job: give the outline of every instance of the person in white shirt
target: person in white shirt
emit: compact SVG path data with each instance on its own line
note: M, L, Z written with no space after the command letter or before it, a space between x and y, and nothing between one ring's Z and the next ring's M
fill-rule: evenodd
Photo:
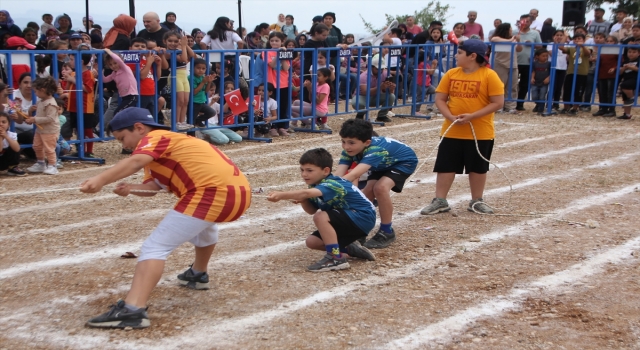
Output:
M553 101L553 109L557 111L560 109L559 102L561 95L568 65L567 60L567 55L562 51L558 49L558 45L562 45L566 43L566 38L565 33L562 29L557 29L554 35L554 40L553 44L556 44L555 48L557 49L556 56L556 73L554 81ZM547 49L550 53L551 57L554 50L554 45L548 45Z
M537 20L539 13L540 12L536 9L531 9L529 14L532 21L530 27L530 28L539 31L537 32L541 32L544 22L545 21Z
M621 8L616 10L616 18L617 22L611 26L610 31L610 35L611 35L622 28L624 20L628 15L626 10Z
M204 50L208 49L219 50L236 50L236 43L238 49L243 49L244 43L238 34L232 30L233 26L232 21L226 17L219 17L216 21L212 30L207 33L200 43L200 47ZM225 56L235 56L235 52L225 53Z

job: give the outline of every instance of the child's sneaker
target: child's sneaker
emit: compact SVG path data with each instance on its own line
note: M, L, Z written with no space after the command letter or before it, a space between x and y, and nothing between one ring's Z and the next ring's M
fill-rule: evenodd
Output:
M101 328L124 328L128 327L135 328L146 328L150 326L150 322L147 313L147 308L140 308L134 311L127 309L123 300L119 300L116 305L112 305L110 311L89 320L86 325L90 327Z
M51 175L55 175L58 174L58 170L56 166L52 165L50 165L46 167L46 168L43 172L43 174Z
M57 159L56 168L60 169L63 168L64 168L64 167L63 163L61 159Z
M19 168L20 167L15 166L15 167L8 169L6 174L9 176L14 176L21 177L26 176L26 172Z
M367 248L362 246L360 242L357 240L350 244L346 247L348 256L364 259L370 261L375 261L376 259L374 254Z
M607 111L603 109L599 109L598 111L592 114L594 117L603 116L607 113Z
M177 277L179 281L180 285L184 286L191 289L200 290L209 290L209 278L207 272L202 272L195 274L190 266L185 272L178 275Z
M611 110L613 111L608 111L604 114L601 116L606 117L616 117L616 113L615 110Z
M421 210L421 214L424 215L429 215L436 214L442 212L446 212L451 210L446 199L434 198L431 203L431 204Z
M329 124L324 123L322 124L320 124L319 129L322 130L333 130L327 125Z
M623 106L627 107L629 106L633 106L634 102L634 100L632 99L626 99L624 100L623 101Z
M626 120L628 120L632 118L632 116L631 115L627 115L625 112L623 115L617 117L617 119Z
M35 163L34 165L26 169L28 172L35 173L41 173L45 171L46 167L44 164L39 163Z
M364 247L372 249L378 249L387 248L390 244L394 242L396 238L395 231L391 228L392 232L390 234L383 231L383 230L379 229L375 235L369 240L364 244Z
M283 128L279 128L278 131L279 135L282 136L290 136L288 132ZM273 130L275 129L270 129Z
M494 214L494 213L493 209L486 204L481 197L477 200L471 200L469 204L468 211L473 212L484 214Z
M177 129L180 130L187 130L191 128L191 126L185 123L177 123L176 126Z
M332 254L326 254L321 260L309 266L308 265L308 270L312 272L321 272L339 270L347 269L351 268L345 256L339 259L335 259Z
M274 137L278 137L279 135L277 130L275 129L270 129L268 133L270 135L268 136Z

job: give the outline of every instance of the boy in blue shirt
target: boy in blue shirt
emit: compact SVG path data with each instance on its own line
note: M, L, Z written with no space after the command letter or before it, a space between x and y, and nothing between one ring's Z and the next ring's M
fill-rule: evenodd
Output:
M396 140L385 137L372 137L373 128L370 122L360 119L351 119L343 123L340 133L343 150L339 164L335 174L350 182L360 178L365 172L370 171L366 186L362 191L372 201L377 198L381 221L380 228L371 240L363 245L368 248L386 248L396 239L392 224L393 205L391 199L390 191L401 192L405 182L416 169L418 159L414 151L408 146ZM359 164L347 174L346 173L353 161Z
M373 261L376 257L366 248L361 246L358 240L364 239L369 231L374 227L376 219L375 209L371 203L359 189L351 183L331 174L333 163L332 155L322 147L305 152L300 159L301 176L309 188L304 190L281 192L273 192L268 195L267 199L272 202L283 200L291 200L295 203L301 205L305 212L312 214L314 223L318 229L307 237L306 243L307 247L317 250L327 250L324 258L308 267L308 271L319 272L346 269L350 268L347 257L356 257Z

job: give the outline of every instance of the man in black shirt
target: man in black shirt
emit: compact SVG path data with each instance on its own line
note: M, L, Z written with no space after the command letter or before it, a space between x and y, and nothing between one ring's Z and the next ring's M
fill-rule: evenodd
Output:
M152 40L156 42L158 46L166 48L163 38L165 33L169 31L169 30L161 26L159 17L157 13L153 12L147 12L143 17L143 23L145 28L138 33L137 37L143 38L147 40Z

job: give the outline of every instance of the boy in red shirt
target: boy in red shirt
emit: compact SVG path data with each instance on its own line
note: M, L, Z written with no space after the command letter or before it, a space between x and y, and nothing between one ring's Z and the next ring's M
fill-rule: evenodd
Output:
M69 96L67 107L69 113L69 119L70 127L78 130L78 112L82 113L83 122L82 126L85 138L89 138L93 137L93 129L98 123L98 119L94 112L95 88L95 78L91 70L88 66L91 60L92 54L81 54L82 64L82 73L81 71L82 88L76 88L76 74L69 74L64 79L68 82ZM86 142L84 150L86 158L94 158L93 151L93 142ZM75 67L75 59L76 55L71 54L69 57L71 66ZM81 111L78 111L78 104L77 99L80 94L82 96ZM71 156L79 157L79 147L77 147L78 151Z
M140 107L149 110L152 115L156 115L155 104L155 93L156 87L154 75L151 69L155 61L157 69L156 73L159 78L160 74L160 66L161 58L150 52L145 55L140 55L140 89ZM147 51L147 42L144 38L136 37L131 42L130 50L135 51ZM136 63L128 63L127 66L131 69L135 77L136 71Z

